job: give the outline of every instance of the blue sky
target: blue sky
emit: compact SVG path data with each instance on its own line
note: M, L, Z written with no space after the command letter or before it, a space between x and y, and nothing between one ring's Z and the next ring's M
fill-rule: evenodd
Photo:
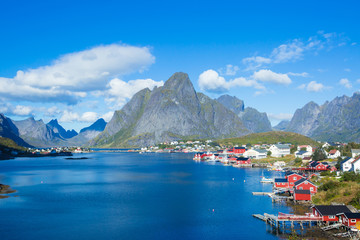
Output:
M358 15L359 3L355 1L185 1L178 2L161 1L3 1L0 5L0 112L14 119L23 119L32 115L37 119L43 119L45 123L56 117L66 129L80 130L100 117L111 118L113 111L121 108L133 94L144 87L161 86L174 72L181 71L188 73L195 89L215 98L223 94L233 95L245 101L245 106L250 106L267 113L273 125L282 119L289 119L296 110L311 101L321 104L338 96L351 95L360 89L360 21Z

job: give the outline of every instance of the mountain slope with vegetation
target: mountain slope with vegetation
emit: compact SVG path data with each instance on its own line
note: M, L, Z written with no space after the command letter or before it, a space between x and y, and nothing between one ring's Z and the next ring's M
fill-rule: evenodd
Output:
M291 132L275 131L270 132L260 133L255 133L236 138L221 139L216 141L218 144L225 145L230 145L235 146L233 145L260 144L275 144L280 142L283 143L290 143L296 145L307 145L318 146L319 144L314 140L310 138L296 133Z

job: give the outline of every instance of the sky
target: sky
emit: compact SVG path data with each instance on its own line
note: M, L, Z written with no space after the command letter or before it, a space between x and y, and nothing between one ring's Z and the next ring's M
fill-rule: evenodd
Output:
M320 105L339 96L350 96L360 89L360 19L358 15L360 4L356 1L201 1L107 1L76 1L60 0L9 1L0 2L0 112L13 119L17 120L33 117L37 120L41 119L46 123L56 118L65 129L79 130L90 125L100 117L109 122L115 110L120 110L136 92L146 87L152 89L161 86L175 71L188 73L196 91L202 92L214 99L226 93L244 101L246 107L252 107L267 114L273 126L282 120L289 120L297 109L312 101Z

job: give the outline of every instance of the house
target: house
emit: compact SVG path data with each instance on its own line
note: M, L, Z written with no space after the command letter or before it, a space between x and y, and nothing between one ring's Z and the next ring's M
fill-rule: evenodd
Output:
M344 172L350 171L352 167L352 161L354 161L354 158L346 157L348 158L346 158L340 163L341 169Z
M302 149L306 151L307 152L312 152L313 150L313 148L309 145L299 145L297 148L298 151L301 151Z
M236 160L237 164L242 165L251 165L251 160L250 158L238 157L240 158L236 158Z
M267 156L267 150L263 149L249 149L251 150L247 150L243 155L245 157L246 157L254 159L259 159L266 158Z
M339 213L335 215L339 218L339 222L340 222L344 225L349 227L351 226L355 226L359 221L360 223L360 213L344 212L346 213Z
M296 173L290 173L288 174L284 177L288 180L289 186L291 189L294 186L295 182L299 181L300 179L305 178L301 175Z
M327 155L327 157L331 159L335 159L341 156L341 154L339 150L333 149L332 151L331 149Z
M339 221L339 216L337 216L337 214L342 213L349 213L351 212L349 208L345 205L315 205L311 207L313 215L317 217L322 217L322 221L333 222L335 222Z
M312 161L312 157L311 156L309 157L305 157L302 159L302 163L305 164L307 164Z
M360 155L360 149L351 149L352 157L355 158L355 157Z
M295 201L311 201L311 194L310 190L299 190L295 189L293 195L294 202Z
M295 157L297 157L303 159L307 157L311 157L313 153L311 152L313 151L309 151L299 150L301 151L297 151L294 153Z
M356 173L359 173L360 171L360 156L357 156L352 162L352 169L350 169Z
M277 188L289 188L289 184L287 179L285 178L275 178L274 181L274 187Z
M320 171L324 171L328 170L329 166L327 163L328 162L322 162L314 161L309 163L309 167L311 170Z
M294 191L295 189L300 190L310 190L311 194L315 194L317 191L317 186L309 180L305 178L302 178L294 183Z
M290 154L290 146L285 144L273 144L269 149L270 152L271 150L271 156L274 157L282 157Z
M232 150L233 153L236 154L242 154L246 151L245 147L234 147Z

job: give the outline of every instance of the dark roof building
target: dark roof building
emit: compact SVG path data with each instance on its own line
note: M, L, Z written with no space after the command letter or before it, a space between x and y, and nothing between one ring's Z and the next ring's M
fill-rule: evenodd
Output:
M341 213L351 213L350 209L345 205L314 205L313 207L321 216L325 216L334 215Z

